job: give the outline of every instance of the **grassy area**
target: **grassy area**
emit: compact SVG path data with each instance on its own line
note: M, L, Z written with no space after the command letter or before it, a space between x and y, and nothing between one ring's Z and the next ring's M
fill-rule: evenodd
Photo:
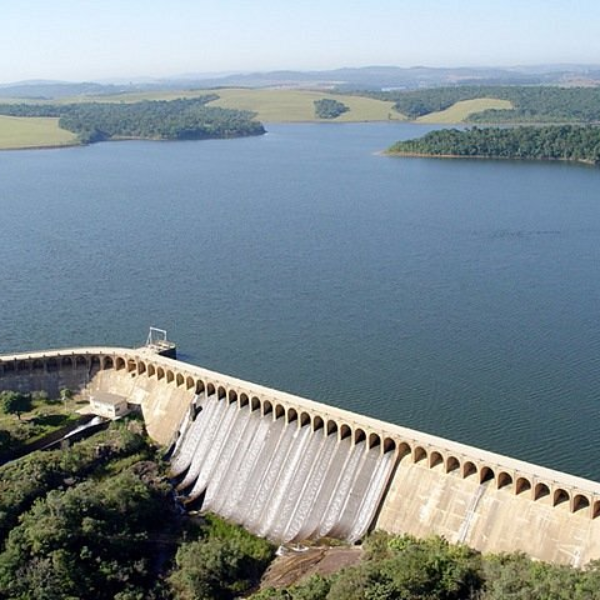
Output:
M445 110L431 113L418 118L417 121L422 123L451 124L460 123L465 121L472 115L490 109L497 109L504 110L513 108L512 103L507 100L488 98L480 98L476 99L460 101Z
M333 122L347 122L404 120L403 116L393 110L393 103L364 97L327 94L329 93L307 90L269 89L224 88L211 90L148 92L108 96L88 97L84 101L112 102L136 102L146 100L171 100L181 98L191 98L216 93L220 98L208 105L232 109L249 110L257 113L257 120L264 122L322 122L315 117L314 101L327 98L334 99L347 105L351 109ZM80 98L72 98L62 102L80 102Z
M54 400L34 395L31 402L31 410L21 413L20 418L13 414L6 414L0 413L0 430L8 433L17 444L31 443L79 419L80 415L76 411L87 403L75 398L70 398L62 400Z
M180 90L158 91L136 92L110 95L66 97L56 101L50 101L54 104L66 104L91 102L112 103L132 103L144 101L157 101L161 100L168 101L178 99L187 99L200 97L219 92L208 89L200 90Z
M393 103L363 97L339 95L333 95L322 92L303 90L265 89L221 89L214 92L220 96L219 100L213 101L210 105L228 108L250 110L256 112L260 121L267 122L300 122L323 121L315 117L314 101L328 98L336 100L348 106L350 110L332 121L335 122L348 122L402 120L402 116L393 110Z
M0 115L0 149L17 149L73 145L78 143L76 137L73 133L59 128L57 118L10 117Z

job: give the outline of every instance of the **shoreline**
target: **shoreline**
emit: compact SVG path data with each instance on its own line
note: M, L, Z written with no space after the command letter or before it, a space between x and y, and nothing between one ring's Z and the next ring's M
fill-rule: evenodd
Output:
M254 134L232 136L212 137L213 136L185 139L147 138L139 137L121 137L117 136L112 138L86 143L76 140L72 143L45 145L19 146L21 147L4 147L0 146L0 152L15 151L38 150L44 150L70 148L77 147L85 147L101 143L141 141L154 142L180 142L197 141L220 140L240 139L250 137L259 137L266 134L266 131L260 133Z
M12 147L4 147L0 146L0 152L16 151L39 150L45 150L60 149L67 148L80 147L85 145L78 141L74 141L73 143L60 144L44 145L39 145Z
M580 164L593 167L600 166L595 161L584 159L574 159L543 157L508 157L498 156L476 155L446 154L432 154L426 153L393 151L383 150L380 154L384 156L395 157L424 158L455 159L495 160L533 162L557 162L573 164Z

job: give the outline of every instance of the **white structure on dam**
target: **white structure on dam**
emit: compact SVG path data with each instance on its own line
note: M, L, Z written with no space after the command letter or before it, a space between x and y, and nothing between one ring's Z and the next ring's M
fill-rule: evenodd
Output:
M197 367L142 349L90 347L0 356L0 389L57 391L65 386L85 394L101 392L120 396L141 407L149 434L161 445L174 445L172 468L182 494L202 502L202 508L239 522L256 533L281 542L329 536L354 542L376 526L394 533L439 534L454 542L462 542L486 552L523 550L536 558L580 566L600 556L600 484L577 477L356 414Z

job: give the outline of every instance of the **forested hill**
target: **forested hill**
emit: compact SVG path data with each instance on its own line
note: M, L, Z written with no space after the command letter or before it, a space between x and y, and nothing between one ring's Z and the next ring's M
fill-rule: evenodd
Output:
M575 126L566 125L541 127L523 126L513 128L473 128L465 130L450 129L433 131L420 138L398 142L388 149L388 154L460 157L555 160L576 161L600 165L600 127L590 126Z
M490 123L568 123L589 123L600 122L600 88L587 88L581 87L565 88L545 86L455 86L409 91L399 91L359 93L382 100L393 101L395 110L412 120L431 113L442 111L461 101L483 98L492 98L510 101L513 108L502 110L486 110L471 116L470 121Z
M170 140L225 138L265 134L264 126L254 118L253 112L205 106L209 102L219 97L211 94L199 98L164 101L145 101L133 103L95 103L57 104L8 104L0 105L0 115L24 117L58 117L60 127L76 134L82 143L86 143L114 139L147 139Z

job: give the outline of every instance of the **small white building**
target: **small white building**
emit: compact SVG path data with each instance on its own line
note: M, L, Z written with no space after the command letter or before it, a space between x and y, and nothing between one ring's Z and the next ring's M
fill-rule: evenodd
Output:
M113 420L128 414L131 410L125 397L115 394L104 392L96 392L90 396L90 410L93 414Z

